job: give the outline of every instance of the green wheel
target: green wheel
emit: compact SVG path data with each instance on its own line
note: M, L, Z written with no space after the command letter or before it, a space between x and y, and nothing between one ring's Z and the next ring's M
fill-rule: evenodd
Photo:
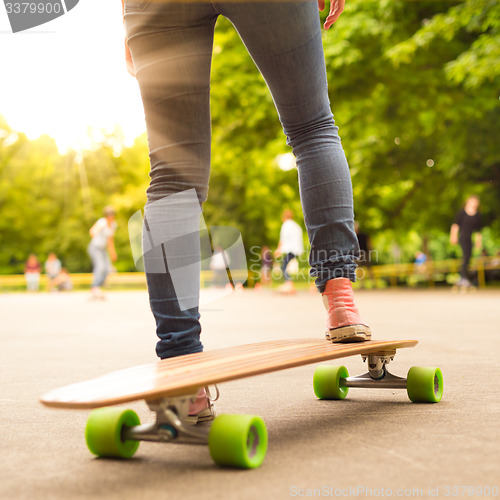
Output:
M419 402L432 403L436 403L441 400L443 392L443 378L441 370L438 368L426 367L412 367L409 371L407 377L407 391L409 399L415 403Z
M319 365L314 372L313 383L314 392L318 399L337 400L344 399L348 393L348 387L342 386L341 381L349 376L347 368L344 366Z
M266 454L268 441L267 430L264 422L259 416L245 415L219 415L213 422L209 434L209 450L212 458L217 465L245 468L255 468L261 466Z
M124 410L120 408L106 407L93 410L89 416L86 427L85 436L88 449L94 454L100 457L108 457L129 458L133 456L139 445L139 441L131 440L123 440L123 432L124 428L140 425L140 420L136 413L131 410Z

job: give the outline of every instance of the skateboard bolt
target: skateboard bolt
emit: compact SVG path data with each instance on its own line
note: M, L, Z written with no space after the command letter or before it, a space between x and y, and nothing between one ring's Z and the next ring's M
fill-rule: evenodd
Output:
M160 426L158 434L159 434L160 438L167 440L174 439L177 437L177 432L172 426L163 424L165 425Z

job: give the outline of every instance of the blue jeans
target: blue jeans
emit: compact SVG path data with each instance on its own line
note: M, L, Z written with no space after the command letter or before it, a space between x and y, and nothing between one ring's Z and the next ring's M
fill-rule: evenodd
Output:
M147 206L173 194L194 189L201 205L207 198L210 165L211 131L209 96L210 70L215 22L220 14L232 22L270 89L284 132L296 158L304 219L311 247L309 260L318 291L322 292L327 281L335 277L346 277L354 281L356 264L359 248L354 230L352 189L349 169L330 107L317 1L205 1L193 2L137 0L126 0L124 17L129 47L131 51L144 105L151 161L151 182L147 192L148 198ZM178 306L172 281L166 261L164 273L149 273L147 255L145 261L151 308L156 319L159 341L156 351L161 358L201 351L199 315L197 306L183 310ZM160 250L151 253L151 261L162 259Z
M93 267L93 275L92 288L96 287L100 287L104 285L106 279L111 270L111 264L108 253L106 248L100 248L90 243L87 250L91 259Z
M287 281L291 281L291 276L288 274L287 269L288 265L290 261L297 257L295 254L290 252L283 256L282 269L283 276L286 282Z

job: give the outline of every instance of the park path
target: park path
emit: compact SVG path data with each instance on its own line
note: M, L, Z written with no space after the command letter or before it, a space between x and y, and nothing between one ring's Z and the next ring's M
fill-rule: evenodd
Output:
M237 471L215 468L205 447L142 443L135 458L129 462L94 460L87 450L82 435L88 413L45 409L36 399L45 391L114 370L154 361L154 327L145 292L113 292L105 302L90 302L86 293L52 294L0 294L0 416L1 422L0 499L161 499L272 499L308 496L353 497L401 496L425 498L436 494L444 499L456 487L460 497L463 487L499 487L500 451L500 413L498 379L498 354L500 350L500 290L488 290L466 295L454 294L447 290L395 290L358 292L358 303L364 317L371 325L376 339L418 338L419 346L399 352L391 370L403 376L411 365L440 365L445 381L443 401L436 405L412 405L403 392L352 390L343 402L317 401L312 392L313 365L223 384L217 412L257 413L266 420L271 441L264 466L255 471ZM205 304L202 309L203 339L206 349L274 339L322 336L324 320L320 297L305 291L291 297L247 290ZM365 370L359 358L346 358L345 363L352 375ZM143 402L131 405L145 421L150 415Z

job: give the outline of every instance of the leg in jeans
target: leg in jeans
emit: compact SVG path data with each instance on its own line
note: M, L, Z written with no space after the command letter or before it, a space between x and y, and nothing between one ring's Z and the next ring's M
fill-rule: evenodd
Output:
M92 288L99 287L103 286L110 269L111 265L109 259L106 249L101 249L96 247L92 245L89 245L88 252L91 258L93 266L93 277Z
M282 271L285 281L291 281L291 277L288 273L287 271L287 267L291 260L293 260L296 256L292 253L291 252L287 254L284 257L282 265Z
M159 357L164 358L201 351L199 315L197 301L199 290L199 272L196 278L196 264L199 270L199 234L200 206L207 196L210 162L211 129L209 99L210 71L214 28L217 16L209 2L127 2L125 4L125 26L145 110L151 165L151 182L147 192L147 203L145 213L144 249L145 265L151 308L155 318L159 340L156 350ZM185 281L182 300L175 285L179 283L179 278ZM182 267L191 269L182 275Z
M288 143L292 148L297 162L301 200L311 248L310 258L311 274L316 277L316 286L322 294L328 313L326 338L335 342L365 341L371 338L370 330L362 320L354 302L351 281L355 280L356 259L359 255L359 245L354 229L353 196L349 169L330 107L320 25L316 1L280 2L259 3L259 8L255 10L255 4L224 3L222 11L234 24L270 88Z
M350 173L330 107L317 1L293 2L271 2L252 4L228 2L222 4L221 12L232 21L270 88L288 143L293 149L298 168L300 192L305 221L311 246L310 262L318 290L323 293L327 281L336 277L344 277L354 281L356 265L355 260L359 252L358 242L354 230L353 202Z
M348 167L329 105L326 75L316 0L283 2L185 2L146 2L126 2L125 24L145 108L152 171L145 217L149 220L148 208L166 196L194 189L201 204L206 198L209 171L210 145L209 83L213 30L217 16L222 13L232 21L269 86L288 140L297 159L302 204L311 247L310 261L319 291L323 292L328 282L337 276L354 280L358 245L353 226L352 189ZM151 250L151 259L145 258L151 306L157 322L157 333L160 338L157 349L160 358L201 350L198 307L183 309L178 305L169 266L177 256L160 247ZM148 272L148 260L150 269L164 267L165 272ZM190 228L195 226L194 220L185 221ZM154 223L159 226L161 210ZM163 221L168 225L168 212Z
M296 289L288 270L289 263L297 256L291 252L289 252L283 256L282 267L281 266L283 276L284 278L284 282L278 289L279 292L285 294L292 294L296 293Z

